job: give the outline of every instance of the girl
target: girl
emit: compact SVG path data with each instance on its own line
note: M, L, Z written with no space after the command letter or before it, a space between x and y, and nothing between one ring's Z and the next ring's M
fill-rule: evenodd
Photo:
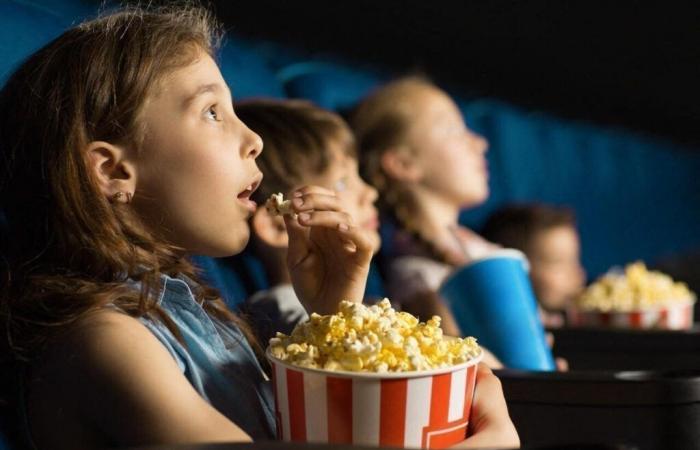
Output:
M185 258L190 252L222 257L240 252L250 236L247 221L256 206L249 198L262 179L255 163L263 142L235 116L229 91L213 58L218 32L205 10L189 9L149 11L135 9L114 13L69 30L23 62L0 93L0 206L6 214L9 236L2 253L4 259L0 303L3 361L14 361L21 395L16 400L27 442L38 448L96 448L133 445L266 439L273 437L274 423L269 384L256 359L256 345L244 323L227 310L215 292L198 282L198 275ZM309 310L330 313L341 299L361 299L372 249L371 240L351 220L332 191L314 186L297 189L292 195L305 201L294 208L299 220L284 219L289 241L288 268L297 296ZM517 443L497 379L482 367L475 412L473 445Z
M488 197L488 174L485 156L488 144L485 139L467 128L457 106L446 93L421 78L412 77L398 80L379 89L360 103L352 116L351 124L358 140L363 174L380 192L380 208L400 229L387 245L389 251L387 267L388 289L393 300L399 302L403 308L420 316L443 315L447 333L460 334L456 323L436 293L443 280L454 268L482 255L496 247L470 230L459 225L458 216L461 209L478 205Z

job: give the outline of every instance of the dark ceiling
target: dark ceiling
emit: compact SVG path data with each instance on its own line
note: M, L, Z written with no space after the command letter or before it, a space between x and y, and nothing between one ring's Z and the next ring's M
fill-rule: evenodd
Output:
M529 108L544 109L564 116L623 126L673 139L680 142L700 147L700 2L678 5L667 2L625 1L610 2L514 1L499 0L477 1L456 0L434 1L364 0L344 1L219 0L212 3L227 27L244 36L266 38L302 47L311 51L331 52L343 57L377 64L398 71L422 69L439 82L458 86L464 93L497 97Z

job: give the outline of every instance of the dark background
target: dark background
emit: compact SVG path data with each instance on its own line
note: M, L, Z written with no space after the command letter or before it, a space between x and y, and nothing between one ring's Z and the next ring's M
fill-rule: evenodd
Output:
M439 83L445 83L468 95L496 97L527 108L546 110L565 117L624 127L672 139L680 143L700 146L700 45L700 3L677 4L666 2L629 1L601 2L528 1L491 0L487 1L446 0L440 1L360 0L347 1L277 0L220 1L213 1L214 8L229 30L243 36L268 39L297 46L307 51L328 53L397 71L424 70Z

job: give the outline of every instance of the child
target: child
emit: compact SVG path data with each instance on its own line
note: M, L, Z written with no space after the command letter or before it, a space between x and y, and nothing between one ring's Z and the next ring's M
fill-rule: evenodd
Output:
M347 125L338 115L298 100L258 100L241 103L236 109L238 117L264 139L265 151L257 161L265 181L252 197L259 205L276 192L288 192L301 185L312 184L334 191L340 202L356 224L366 230L375 251L379 249L378 214L374 204L377 197L376 190L368 185L359 177L354 139ZM271 285L271 289L256 294L245 303L243 308L249 318L254 321L260 337L268 337L278 330L289 334L296 323L306 318L305 311L297 299L291 284L285 261L288 242L283 219L272 214L265 208L258 208L251 219L253 251L262 261Z
M20 372L17 405L26 438L33 447L62 449L267 439L275 435L269 384L256 359L253 342L243 322L228 311L216 293L202 284L185 258L192 253L221 256L239 253L249 239L247 220L256 206L250 199L261 179L255 162L263 143L234 114L230 93L213 58L215 30L206 11L190 8L149 12L135 9L114 13L68 30L23 63L0 92L0 206L5 213L11 238L4 247L0 307L3 363L11 357ZM361 299L373 246L364 229L353 224L334 192L318 187L303 187L292 194L304 203L293 208L299 219L284 218L289 241L288 270L297 295L308 310L331 312L341 299ZM464 445L517 446L517 435L509 419L499 382L484 366L479 371L472 436Z
M457 222L460 209L476 206L488 197L488 174L485 156L488 144L485 139L467 128L455 103L441 90L421 78L411 77L395 81L379 89L362 101L353 113L351 122L360 150L363 176L377 188L380 195L379 207L399 228L389 245L390 253L386 269L390 296L405 309L422 317L438 314L445 318L446 332L459 333L458 326L437 294L438 287L453 269L492 250L496 247Z
M507 247L517 248L526 254L530 263L530 276L536 296L541 307L541 316L546 327L559 327L564 325L565 318L564 313L571 301L580 294L585 285L585 273L580 262L580 243L573 212L567 209L550 207L543 205L532 204L507 206L491 214L485 224L482 231L483 236L492 241Z

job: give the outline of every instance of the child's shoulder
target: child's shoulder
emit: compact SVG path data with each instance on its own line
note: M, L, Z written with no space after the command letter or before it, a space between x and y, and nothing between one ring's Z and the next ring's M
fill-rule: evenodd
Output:
M111 372L116 376L128 373L132 364L137 364L140 359L155 356L161 352L169 357L152 333L137 319L112 308L103 308L85 315L66 327L66 329L55 338L47 348L43 360L51 367L50 371L59 378L61 374L69 378L84 377Z

